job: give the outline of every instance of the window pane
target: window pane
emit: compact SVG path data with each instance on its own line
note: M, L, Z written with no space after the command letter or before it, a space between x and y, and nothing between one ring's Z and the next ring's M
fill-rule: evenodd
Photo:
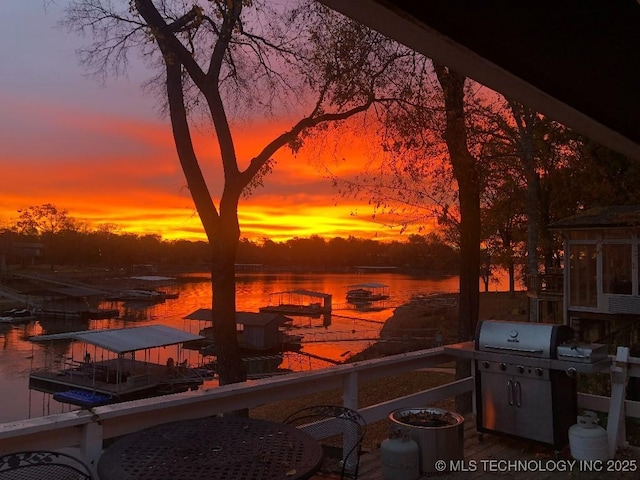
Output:
M597 269L597 250L595 245L571 245L569 263L570 269L569 276L570 298L570 305L574 306L597 307L597 285L596 281Z
M632 295L632 268L631 245L625 244L603 244L602 248L603 260L603 289L604 293L627 295Z

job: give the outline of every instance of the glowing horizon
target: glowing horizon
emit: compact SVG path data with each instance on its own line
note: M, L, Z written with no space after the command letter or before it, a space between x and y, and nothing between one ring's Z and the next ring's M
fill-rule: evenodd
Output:
M156 119L142 121L103 116L81 110L62 111L65 117L83 118L75 121L55 122L44 109L45 114L37 118L44 126L55 131L49 154L39 144L32 148L22 148L17 138L0 148L4 165L12 165L4 171L5 186L0 202L0 218L5 226L14 224L20 209L50 203L68 211L69 216L94 228L106 224L114 225L117 231L139 234L159 234L163 239L207 240L180 168L168 125ZM249 198L241 198L238 213L243 237L256 241L266 238L276 241L319 235L326 238L355 236L365 238L392 239L400 230L382 226L371 219L372 209L361 202L341 197L321 173L325 165L316 158L312 161L283 150L275 155L277 163L275 170L265 180L265 187L256 189ZM248 159L286 127L271 122L251 130L251 135L244 139L241 131L237 137L238 155ZM204 172L208 179L220 178L220 161L204 147L210 139L200 135L195 138ZM335 163L332 158L326 161L340 174L349 176L358 171L358 163L364 161L357 150L350 154L351 162ZM62 135L83 137L70 148L61 141L57 129L72 124L71 133L63 128ZM209 181L211 195L219 195L220 185ZM61 142L61 148L53 148L56 142Z
M92 228L105 224L115 224L117 231L139 234L158 234L165 239L207 240L177 158L168 119L157 116L158 99L145 96L141 87L150 74L136 63L126 78L110 79L103 86L96 78L86 78L86 72L78 63L76 49L87 42L53 27L63 5L50 4L46 10L36 2L6 0L0 4L0 33L6 37L0 44L0 54L5 60L0 95L0 169L4 181L0 200L0 226L14 225L20 209L50 203ZM330 147L325 150L303 151L295 157L288 151L277 151L275 171L265 179L265 186L255 190L249 198L241 198L238 211L242 237L258 241L265 237L275 241L318 235L326 238L349 237L387 239L400 238L400 228L390 228L372 219L373 209L366 202L340 196L326 176L325 167L346 178L353 178L370 158L372 145L355 134L343 143L341 153ZM241 169L269 142L293 124L281 120L254 120L234 126L236 151ZM216 142L205 133L194 128L194 144L212 196L219 199L221 170ZM33 36L22 27L27 23L39 34Z

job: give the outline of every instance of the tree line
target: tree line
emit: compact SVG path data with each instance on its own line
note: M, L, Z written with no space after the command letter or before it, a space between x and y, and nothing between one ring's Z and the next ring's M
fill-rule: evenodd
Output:
M163 240L159 234L147 234L141 235L117 231L114 225L104 225L93 229L69 215L67 210L58 208L51 203L20 210L18 220L2 232L0 245L8 263L24 262L28 260L18 254L19 250L10 246L38 243L43 245L42 254L36 261L44 264L120 268L138 264L198 266L208 269L211 261L209 245L203 241L175 240ZM265 238L258 242L247 239L240 240L236 263L259 265L265 268L328 270L347 269L364 265L371 266L398 267L410 272L433 274L456 274L458 266L458 253L455 247L446 243L441 236L434 232L426 235L410 235L405 240L385 242L368 239L338 237L327 239L316 235L306 238L295 238L282 242L276 242Z

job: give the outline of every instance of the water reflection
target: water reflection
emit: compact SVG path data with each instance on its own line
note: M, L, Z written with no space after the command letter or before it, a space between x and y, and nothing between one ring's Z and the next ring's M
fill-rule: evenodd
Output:
M257 312L261 306L269 305L269 294L300 288L332 295L333 314L326 318L293 317L292 332L303 336L302 352L284 352L281 358L270 358L252 365L247 369L253 371L276 363L282 371L299 371L317 368L340 362L375 342L384 321L391 316L395 307L409 301L413 295L458 292L458 277L428 278L416 278L399 274L385 273L372 275L354 274L305 274L283 273L271 274L243 273L237 275L237 305L239 311ZM152 324L161 324L197 334L207 324L183 320L188 314L200 308L210 308L212 299L207 273L196 273L174 285L171 290L178 293L178 298L152 304L141 302L105 302L102 308L119 308L119 318L83 321L57 320L43 320L14 325L0 325L0 341L2 345L2 361L0 365L0 378L5 394L0 411L0 423L69 410L69 407L54 401L28 388L28 376L32 365L44 361L45 353L41 345L35 345L27 339L34 335L91 329L131 327ZM346 302L346 286L372 280L389 285L390 298L383 303L380 310L361 310ZM66 341L56 346L56 355L60 357L76 355L71 344ZM189 363L194 365L207 361L197 352L189 352Z

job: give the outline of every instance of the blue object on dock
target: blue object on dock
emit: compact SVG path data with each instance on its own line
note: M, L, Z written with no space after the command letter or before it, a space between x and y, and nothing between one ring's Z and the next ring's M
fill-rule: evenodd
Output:
M93 407L107 404L112 402L112 396L98 393L81 390L67 390L69 391L58 392L53 395L53 398L59 402L73 404L82 407Z

